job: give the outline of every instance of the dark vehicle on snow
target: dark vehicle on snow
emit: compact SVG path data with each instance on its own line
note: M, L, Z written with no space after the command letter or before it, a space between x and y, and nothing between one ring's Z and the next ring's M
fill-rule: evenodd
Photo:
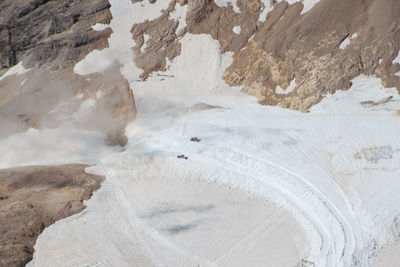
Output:
M181 154L176 157L178 158L187 160L189 158L187 157L183 154Z

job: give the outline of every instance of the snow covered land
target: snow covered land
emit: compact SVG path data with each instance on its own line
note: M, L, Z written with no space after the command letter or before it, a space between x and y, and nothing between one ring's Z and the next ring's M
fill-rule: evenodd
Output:
M240 88L229 87L222 79L223 73L233 60L230 52L221 55L218 42L208 35L185 35L180 41L182 47L181 54L172 61L167 72L153 73L145 82L138 79L141 72L132 61L134 44L130 32L132 25L157 16L168 6L168 1L159 0L154 5L146 1L133 4L130 0L110 0L113 17L110 26L113 31L109 40L109 48L94 51L75 66L75 72L82 75L103 71L117 60L121 65L121 72L129 82L135 98L137 117L126 129L129 142L124 149L109 148L102 144L100 135L87 131L31 130L0 141L0 146L8 152L0 155L1 167L34 164L58 164L71 159L96 164L86 172L105 175L106 179L81 213L57 222L45 230L38 238L33 259L28 266L297 266L372 266L380 248L394 241L400 233L400 118L398 113L400 98L395 88L383 89L380 79L370 76L360 76L352 80L353 84L349 90L328 95L307 113L257 104L256 98L240 92ZM297 84L294 79L288 89L277 88L281 94L290 93ZM26 151L24 158L20 158L20 149L15 150L16 146ZM201 138L201 142L189 142L193 136ZM318 1L306 1L308 9ZM177 154L184 154L188 159L177 159ZM98 31L108 26L93 25ZM55 149L43 152L44 145Z

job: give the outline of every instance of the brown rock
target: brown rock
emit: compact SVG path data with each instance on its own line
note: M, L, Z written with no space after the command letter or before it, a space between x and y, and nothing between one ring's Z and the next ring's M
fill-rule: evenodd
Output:
M33 247L39 234L48 226L56 221L80 212L85 208L83 201L89 199L94 191L99 188L103 177L87 174L84 170L87 165L60 165L62 166L40 167L26 167L0 170L0 266L23 266L31 260L34 251Z
M270 105L277 105L306 112L312 105L317 103L328 93L332 93L339 89L345 90L351 87L350 80L361 74L376 75L383 79L383 86L400 88L400 78L393 74L400 69L391 64L400 48L400 26L399 22L400 2L393 0L386 0L382 1L372 0L365 1L321 0L315 7L301 16L302 4L298 3L289 6L286 2L279 3L268 16L266 21L256 33L254 40L250 42L246 50L235 53L235 62L225 71L224 78L228 84L238 86L243 84L245 91L258 97L260 103ZM295 77L297 87L289 95L275 93L276 85L286 89ZM354 33L359 34L344 50L339 49L341 42ZM379 59L384 59L380 65Z
M131 32L136 44L134 48L135 57L134 61L139 68L143 69L142 79L145 80L152 71L166 71L166 61L167 57L171 62L178 54L179 56L181 47L178 41L178 35L176 31L179 22L169 18L169 13L175 9L176 2L172 0L168 8L168 9L164 11L160 17L151 21L147 21L133 25ZM144 34L149 35L149 38L145 44ZM145 45L145 49L141 48Z

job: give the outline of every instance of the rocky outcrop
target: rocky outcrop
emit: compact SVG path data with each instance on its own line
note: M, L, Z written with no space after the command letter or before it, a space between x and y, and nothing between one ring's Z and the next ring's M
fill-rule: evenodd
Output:
M107 0L80 1L74 0L61 0L57 1L41 0L27 0L15 1L8 0L0 2L0 68L8 68L23 60L24 66L30 68L45 65L53 69L71 67L78 61L86 56L88 52L94 49L101 49L107 46L107 39L111 32L110 28L100 32L99 33L90 28L97 23L103 23L107 24L111 21L110 5Z
M234 52L238 52L245 46L252 35L256 32L258 25L258 20L262 6L261 1L251 1L249 0L237 1L237 4L240 9L240 13L234 12L232 6L224 7L219 7L211 0L204 0L200 1L189 1L189 9L186 20L187 20L187 32L194 34L209 34L216 40L218 40L221 46L221 52L224 53L228 51ZM234 27L240 27L240 33L234 33Z
M56 221L80 212L85 208L83 201L89 199L93 193L99 188L103 177L85 173L85 169L86 165L61 165L63 166L41 167L27 167L8 169L0 171L0 266L25 266L32 258L34 245L39 234L48 226L52 224Z
M178 27L178 21L169 18L169 14L175 9L176 1L172 1L167 10L164 10L163 14L158 18L151 21L147 21L133 25L131 32L136 45L134 48L136 66L144 70L141 78L145 80L152 71L166 71L167 59L171 61L178 55L180 54L181 47L177 37L184 35L184 31L177 33L176 31Z
M361 74L375 75L381 78L384 86L400 88L400 77L394 76L400 69L400 65L391 62L397 56L400 48L400 2L393 0L371 0L365 1L321 0L314 8L300 16L303 6L299 3L290 6L285 2L279 3L268 16L266 21L257 31L254 38L249 44L245 50L235 53L235 62L225 71L224 78L229 85L244 86L243 90L258 97L260 103L270 105L277 105L306 112L311 106L317 103L328 93L332 93L340 89L345 90L351 87L351 80ZM276 92L277 86L286 89L295 80L295 88L286 94ZM350 42L346 47L342 42Z
M133 96L127 81L115 69L119 67L114 65L103 73L86 76L81 76L74 73L73 67L90 52L95 49L101 50L109 45L107 40L111 33L111 29L107 28L101 31L96 31L91 27L98 23L108 24L111 19L110 5L108 0L79 1L75 0L50 1L46 0L30 0L14 1L9 0L0 2L0 74L19 62L31 71L22 75L8 77L0 81L0 123L8 126L0 128L0 139L24 130L30 127L39 129L44 128L55 128L65 124L82 129L100 131L106 134L105 142L109 145L125 145L127 141L124 133L126 125L135 118L135 108ZM83 103L92 103L94 107L83 116L79 112Z

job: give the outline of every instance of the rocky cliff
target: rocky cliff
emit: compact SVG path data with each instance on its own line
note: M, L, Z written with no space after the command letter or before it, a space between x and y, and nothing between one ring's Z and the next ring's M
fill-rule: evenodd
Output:
M22 62L22 66L30 71L20 75L13 75L0 80L0 123L9 125L0 129L0 137L6 137L14 133L23 131L30 127L35 128L51 128L58 127L63 124L68 124L73 127L104 132L106 136L106 143L112 145L118 144L123 146L126 142L124 135L125 125L135 117L134 98L127 82L119 73L115 71L116 65L105 72L88 77L76 75L72 68L90 52L96 49L100 50L108 46L107 40L111 33L111 29L107 27L101 30L96 30L92 27L97 24L109 24L112 17L110 10L110 3L106 0L93 0L89 1L69 0L52 1L46 0L36 0L14 1L1 1L0 9L0 74L4 74L8 70ZM83 117L78 115L81 105L84 101L95 102L95 108ZM100 114L102 118L96 121L90 120Z

